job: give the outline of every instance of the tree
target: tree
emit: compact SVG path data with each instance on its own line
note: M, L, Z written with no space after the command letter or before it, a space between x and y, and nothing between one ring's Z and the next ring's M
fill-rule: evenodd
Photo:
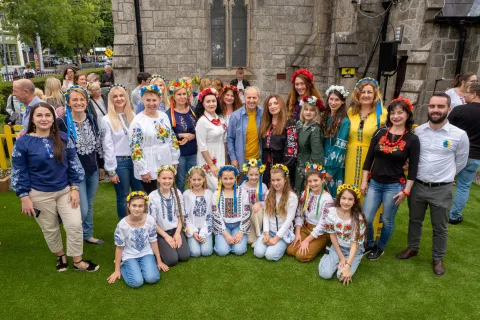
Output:
M112 13L112 0L100 0L100 17L104 24L100 31L100 36L96 42L97 45L105 47L109 46L113 46L114 36L114 31Z

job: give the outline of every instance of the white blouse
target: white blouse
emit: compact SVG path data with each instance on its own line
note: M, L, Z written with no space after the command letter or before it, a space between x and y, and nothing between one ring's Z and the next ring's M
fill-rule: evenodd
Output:
M122 261L134 258L139 258L149 254L154 254L150 243L157 242L157 238L155 221L153 217L147 215L144 226L136 228L129 225L124 217L117 225L114 235L115 246L124 247L122 254Z
M361 215L359 221L359 226L356 227L354 231L351 219L345 220L341 219L338 215L336 207L329 208L326 216L325 223L326 232L335 234L337 238L340 247L350 248L352 241L357 243L362 246L365 239L366 223ZM359 231L357 237L357 227Z
M303 208L303 204L299 203L296 213L295 218L295 226L303 226L305 221L310 224L316 225L311 233L314 238L318 238L318 236L325 233L325 218L329 208L334 206L334 201L329 193L323 193L321 196L317 195L309 194L309 198L305 200L306 203L305 214L302 214ZM304 196L304 192L302 192L301 198L305 197Z
M448 89L445 93L450 96L451 102L450 106L452 110L457 106L461 105L466 104L465 98L457 94L454 88Z
M277 214L270 216L265 213L263 217L263 233L274 232L279 237L283 239L285 242L290 243L293 241L294 237L293 226L293 222L298 204L298 198L294 192L290 191L289 198L287 204L287 214L285 219ZM282 196L276 195L276 207L279 203ZM268 198L268 192L267 195Z
M141 112L135 116L129 129L129 138L131 154L134 165L134 175L136 179L141 180L141 176L150 173L151 181L157 178L156 170L163 165L173 165L179 163L180 151L178 143L167 115L163 112L157 112L157 117L151 118Z
M189 189L183 193L185 208L186 233L187 237L193 237L193 233L198 233L201 238L206 238L211 235L213 230L212 206L213 192L207 189L205 190L203 196L196 195Z
M240 231L246 234L250 233L250 227L251 205L244 203L248 203L247 194L242 188L237 188L237 205L235 211L234 198L225 198L222 191L219 198L217 199L219 192L218 190L213 193L212 204L213 217L214 233L215 235L223 233L226 229L225 223L235 223L240 222Z
M160 194L159 189L157 189L149 194L149 202L148 211L149 215L154 217L156 222L162 230L166 231L177 228L180 215L179 205L173 189L171 189L170 197L167 198ZM177 189L177 192L179 197L181 209L181 214L185 217L184 204L183 197L181 191Z
M245 182L241 184L240 188L242 188L247 195L246 194L247 203L251 205L253 205L258 202L263 204L265 200L267 191L268 191L268 187L263 183L262 184L262 190L261 194L257 194L257 188L251 188L246 185L247 182Z
M103 147L104 157L105 162L104 167L107 172L115 173L117 166L116 156L131 156L130 149L128 131L128 127L129 125L127 121L124 113L117 114L121 121L122 127L115 131L114 130L108 115L103 117L101 125L101 138Z

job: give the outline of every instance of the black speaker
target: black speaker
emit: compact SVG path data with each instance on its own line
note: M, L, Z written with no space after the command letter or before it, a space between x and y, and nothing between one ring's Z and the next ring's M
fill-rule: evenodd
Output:
M397 66L397 56L398 42L391 41L389 42L380 42L379 65L379 69L383 72L392 72L396 70Z

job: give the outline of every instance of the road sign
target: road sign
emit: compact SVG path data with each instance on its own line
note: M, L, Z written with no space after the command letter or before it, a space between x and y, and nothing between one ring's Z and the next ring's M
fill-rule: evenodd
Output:
M341 68L341 74L342 78L353 78L353 77L355 74L355 68Z
M108 57L111 57L113 55L113 51L109 48L105 51L105 55Z

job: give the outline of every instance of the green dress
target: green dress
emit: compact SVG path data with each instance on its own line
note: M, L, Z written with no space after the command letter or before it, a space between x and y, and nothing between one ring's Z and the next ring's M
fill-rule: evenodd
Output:
M305 188L305 169L307 162L323 165L324 161L324 155L322 142L323 138L320 126L316 123L309 123L304 126L302 122L298 121L296 125L297 126L298 140L298 151L295 175L295 190L299 196Z
M327 173L333 176L332 180L326 184L332 197L336 198L337 188L344 183L346 149L350 128L350 121L348 117L345 117L341 123L338 131L336 137L332 138L323 138L323 147L325 155L325 169ZM326 123L327 127L331 125L331 117L329 116Z

